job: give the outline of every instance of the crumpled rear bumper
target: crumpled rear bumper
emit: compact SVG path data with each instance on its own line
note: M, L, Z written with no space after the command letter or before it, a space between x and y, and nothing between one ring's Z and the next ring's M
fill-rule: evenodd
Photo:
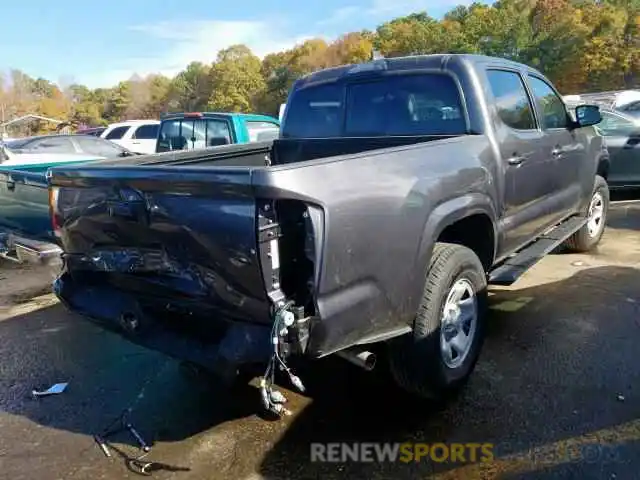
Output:
M198 305L186 301L181 304L172 300L171 310L164 299L156 297L145 298L118 290L110 286L92 285L75 280L66 270L54 282L54 293L68 309L85 317L102 328L117 333L134 343L178 359L196 363L225 377L234 375L242 365L267 363L270 356L270 325L230 321L205 310L194 310Z

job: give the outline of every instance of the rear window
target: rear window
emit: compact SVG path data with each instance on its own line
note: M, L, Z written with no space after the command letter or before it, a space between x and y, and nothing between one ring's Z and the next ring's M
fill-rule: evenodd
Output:
M256 142L275 139L279 134L279 126L275 123L263 121L247 121L246 126L249 137L249 142Z
M224 120L210 119L196 119L178 118L169 120L163 121L160 127L160 133L158 137L157 152L161 152L175 150L184 150L201 149L209 147L229 144L233 143L228 122Z
M455 135L466 133L467 129L460 95L455 82L450 76L442 74L423 74L419 75L390 75L375 81L352 83L334 83L303 88L292 95L282 133L284 138L320 138L352 136Z

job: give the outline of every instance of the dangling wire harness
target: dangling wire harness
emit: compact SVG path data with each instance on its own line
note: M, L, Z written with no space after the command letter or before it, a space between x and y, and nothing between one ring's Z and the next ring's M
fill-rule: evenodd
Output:
M275 312L271 335L271 339L273 352L263 377L260 382L260 389L263 406L269 411L279 416L284 415L291 415L291 412L282 405L286 402L286 397L279 391L274 389L276 367L279 367L281 371L285 371L288 375L291 382L300 392L304 392L305 388L300 378L295 375L282 357L280 349L281 341L288 333L295 321L295 316L289 309L293 302L286 302L279 306Z

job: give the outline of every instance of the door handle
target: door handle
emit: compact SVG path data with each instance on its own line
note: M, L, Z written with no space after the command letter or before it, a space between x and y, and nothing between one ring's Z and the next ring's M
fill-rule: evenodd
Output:
M516 166L522 164L526 159L525 157L516 155L508 159L508 164Z

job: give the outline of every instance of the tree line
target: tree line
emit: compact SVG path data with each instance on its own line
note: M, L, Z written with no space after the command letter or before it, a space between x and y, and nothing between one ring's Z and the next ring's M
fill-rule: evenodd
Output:
M12 71L0 90L3 118L8 120L30 112L68 121L75 126L97 126L131 118L157 118L166 111L231 111L263 113L276 115L295 79L312 71L337 65L367 61L375 50L385 57L437 53L478 53L511 59L541 69L564 94L640 87L640 0L501 0L490 6L478 3L455 7L439 21L424 11L384 22L373 31L350 32L331 42L320 39L309 40L286 51L269 54L261 60L245 45L235 45L220 51L212 65L194 61L172 79L162 75L134 76L110 88L91 89L78 84L62 87L42 78L35 79L18 70ZM23 128L22 135L50 129L51 125L35 123Z

